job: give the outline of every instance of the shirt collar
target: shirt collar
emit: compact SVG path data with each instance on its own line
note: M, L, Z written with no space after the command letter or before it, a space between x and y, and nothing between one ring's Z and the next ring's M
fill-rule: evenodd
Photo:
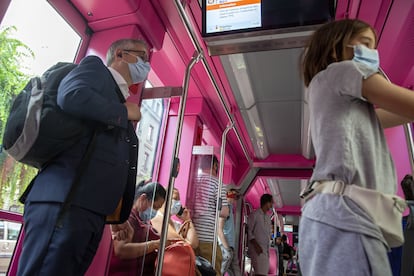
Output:
M112 75L119 87L121 91L121 92L125 99L129 97L129 88L127 83L120 73L116 70L110 67L108 67L108 68Z

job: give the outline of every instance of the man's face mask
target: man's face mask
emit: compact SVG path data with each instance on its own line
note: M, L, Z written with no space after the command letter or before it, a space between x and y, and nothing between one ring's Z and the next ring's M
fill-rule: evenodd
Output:
M182 206L181 202L178 200L174 200L173 198L171 205L171 215L175 215L178 214Z
M347 46L354 49L354 55L353 60L356 64L359 71L363 74L364 78L367 78L373 74L377 73L379 70L379 55L377 50L375 49L371 49L362 44L356 44L358 45L353 45Z
M149 62L144 62L141 57L132 54L128 52L126 53L137 58L137 62L135 63L128 63L128 65L132 81L133 84L140 83L146 80L149 72L151 68Z

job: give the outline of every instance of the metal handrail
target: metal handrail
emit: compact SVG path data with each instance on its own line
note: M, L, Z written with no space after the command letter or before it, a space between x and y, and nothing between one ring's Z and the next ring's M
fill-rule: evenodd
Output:
M222 140L220 156L220 161L219 166L220 164L219 173L219 182L217 194L215 217L214 236L213 246L212 257L212 266L215 267L216 256L217 246L217 237L218 227L219 211L220 213L222 207L221 204L221 197L223 182L224 160L225 154L226 140L228 132L233 128L234 130L234 124L229 124L231 125L227 126L222 135Z
M166 243L167 239L168 229L170 214L171 204L173 192L175 177L177 176L179 164L179 157L178 159L179 151L179 143L181 140L184 113L185 109L190 79L191 70L195 64L199 61L200 57L200 52L195 52L186 69L186 70L183 82L183 94L180 98L180 101L178 114L178 126L174 142L173 156L171 165L169 182L167 191L168 191L165 203L165 208L164 212L162 228L160 242L160 246L158 254L158 263L156 269L156 275L161 276Z
M179 0L175 0L174 2L179 12L181 18L185 25L186 29L190 36L192 42L198 52L201 53L201 60L205 68L219 98L222 105L231 124L235 124L234 116L230 113L230 110L226 103L218 85L218 84L213 75L212 70L205 57L203 48L198 40L193 27L192 26L188 17L185 12L184 8ZM241 146L246 158L251 166L252 160L249 155L245 145L242 139L238 129L235 125L234 128L235 134Z

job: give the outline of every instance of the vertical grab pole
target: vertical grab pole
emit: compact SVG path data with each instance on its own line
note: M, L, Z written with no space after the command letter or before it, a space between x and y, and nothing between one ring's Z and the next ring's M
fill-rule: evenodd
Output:
M192 58L187 66L183 83L183 93L180 99L179 110L178 123L178 127L176 133L174 144L173 157L171 167L169 182L167 191L168 191L166 200L160 241L160 246L158 254L158 263L156 269L156 275L161 276L166 243L167 239L168 228L170 213L174 182L178 174L179 164L179 144L181 140L183 121L184 114L186 103L191 70L195 64L199 61L201 55L199 52L195 51Z
M222 140L220 156L219 180L219 182L216 201L216 206L214 234L213 248L212 255L212 266L215 267L216 256L217 244L217 235L218 225L219 211L220 213L222 207L221 204L222 203L221 196L223 182L222 184L223 177L225 152L227 133L233 128L234 124L232 122L231 124L227 126L222 135Z
M226 103L224 97L221 92L218 84L212 73L213 72L207 60L204 55L201 55L201 61L204 66L217 95L224 110L228 118L233 125L235 121L234 117ZM179 12L179 14L184 24L192 42L196 49L199 53L203 53L203 50L201 44L198 40L193 27L192 26L188 17L185 12L184 8L180 0L175 0L174 2ZM245 155L245 156L251 166L253 162L249 155L247 148L241 137L241 135L237 127L238 126L234 126L234 131L236 136Z

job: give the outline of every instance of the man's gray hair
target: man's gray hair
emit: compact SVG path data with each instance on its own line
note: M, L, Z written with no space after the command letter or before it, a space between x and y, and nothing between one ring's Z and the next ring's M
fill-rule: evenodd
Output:
M147 43L143 40L139 39L121 39L112 43L107 52L106 58L107 62L107 66L110 66L113 62L115 58L115 53L116 49L120 48L123 49L128 49L132 47L136 44L144 45L147 49L148 47Z

